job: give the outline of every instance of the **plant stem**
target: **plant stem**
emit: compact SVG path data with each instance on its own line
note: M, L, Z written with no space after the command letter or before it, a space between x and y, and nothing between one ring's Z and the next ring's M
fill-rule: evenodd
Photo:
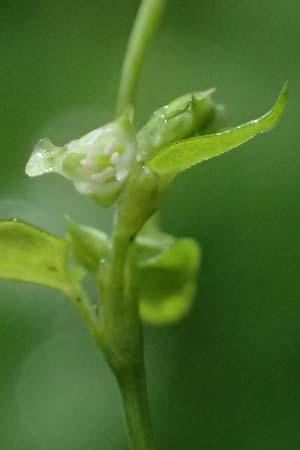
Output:
M119 384L124 406L131 450L155 450L148 400L144 364L144 353L143 332L138 309L138 296L134 280L131 276L130 268L131 246L132 240L138 231L139 225L134 229L129 228L123 215L117 209L112 240L111 256L108 267L107 277L103 292L103 299L100 331L104 338L99 343L102 348ZM128 205L127 212L126 219L130 214L130 209Z
M129 439L132 450L154 450L155 446L150 414L149 407L144 366L143 365L141 370L137 372L132 371L132 372L118 379L121 392L129 434Z
M116 212L112 240L111 258L108 263L103 290L103 303L99 333L104 337L99 342L118 381L123 401L128 428L130 445L132 450L154 450L155 446L149 408L144 363L144 355L143 332L138 312L138 299L135 294L135 290L126 276L126 263L129 255L131 243L139 229L152 212L144 198L151 195L153 186L146 183L147 188L145 194L141 196L138 185L135 181L129 182L124 196L125 204L120 210L120 204ZM120 115L128 106L133 105L144 57L149 43L157 28L167 0L142 0L129 40L123 64L115 114Z
M156 30L165 7L167 0L143 0L140 6L128 43L123 64L117 100L116 115L122 114L126 107L133 104L137 88L138 81L148 45Z

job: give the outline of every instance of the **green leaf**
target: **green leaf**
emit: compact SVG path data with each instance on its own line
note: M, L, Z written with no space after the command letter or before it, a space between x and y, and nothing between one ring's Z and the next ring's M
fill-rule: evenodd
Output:
M77 224L67 217L65 219L68 229L68 238L72 253L79 264L93 274L96 274L99 269L100 260L107 257L109 246L109 240L106 234L94 228Z
M286 104L287 94L287 84L286 82L274 107L271 110L261 117L227 130L213 134L201 136L181 141L159 149L150 157L147 164L153 170L161 175L173 176L197 164L214 157L218 156L235 148L253 138L258 134L270 130L276 126L280 119Z
M150 218L142 228L137 236L135 241L135 245L137 250L136 255L136 261L139 266L143 266L150 259L160 254L164 251L168 250L170 247L177 240L169 234L162 232L159 228L159 224L158 213Z
M70 288L70 279L67 268L67 242L63 239L51 235L46 232L25 223L13 220L13 221L0 221L0 278L3 279L19 281L45 285L49 287L57 289L68 295Z
M197 243L192 239L186 238L178 240L168 235L157 230L153 227L148 236L143 231L136 241L137 252L138 254L137 264L139 268L139 279L140 301L139 305L140 315L145 322L159 325L172 323L180 319L189 312L193 302L196 288L196 276L198 271L200 258L200 251Z

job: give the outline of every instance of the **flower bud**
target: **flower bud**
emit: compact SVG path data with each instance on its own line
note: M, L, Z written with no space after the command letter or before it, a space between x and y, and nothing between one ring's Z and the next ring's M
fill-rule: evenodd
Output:
M143 161L147 160L153 150L160 147L171 143L175 141L190 137L199 132L211 123L214 117L215 107L211 98L214 89L210 89L206 91L187 94L173 101L168 105L162 107L153 113L149 120L139 132L137 137L138 147L138 160Z
M92 131L80 138L72 141L62 147L58 147L52 144L49 139L41 139L37 144L26 166L26 173L31 177L53 172L60 174L72 181L76 190L82 194L91 198L103 206L110 206L116 199L127 179L135 154L136 145L132 122L131 114L127 111L115 121L107 124L97 129Z

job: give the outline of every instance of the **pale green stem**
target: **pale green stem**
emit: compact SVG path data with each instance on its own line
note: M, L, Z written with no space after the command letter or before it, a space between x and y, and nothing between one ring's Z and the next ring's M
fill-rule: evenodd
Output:
M136 229L128 229L126 219L125 224L117 210L112 239L112 247L111 258L108 264L104 285L102 287L103 299L100 329L103 339L99 342L115 374L119 384L123 401L129 433L129 439L132 450L154 450L155 448L148 401L144 363L144 355L143 334L138 311L138 300L135 296L134 291L126 286L126 264L131 244L141 225L141 217L137 218ZM167 0L142 0L129 40L123 65L117 101L116 114L122 114L127 107L133 105L139 78L147 47L157 28ZM132 193L129 187L128 194L134 205L135 199L131 199ZM126 215L130 214L129 207ZM146 206L142 203L141 208ZM145 220L149 216L145 215Z
M164 10L167 0L143 0L141 4L129 39L123 64L118 94L116 111L117 115L122 114L125 109L130 105L133 105L137 88L137 86L147 47L157 28Z
M112 242L112 251L104 309L102 309L102 323L103 335L106 340L105 353L118 381L123 401L131 450L154 450L155 446L149 408L144 365L144 355L143 332L138 312L138 300L135 290L135 282L131 283L130 272L126 273L130 256L131 242L134 237L132 233L120 232L123 228L117 212Z
M127 274L127 288L125 294L126 307L135 310L137 325L139 331L137 335L139 340L138 355L137 365L126 371L118 377L118 381L123 401L128 431L129 442L132 450L155 450L156 446L151 418L148 396L144 360L144 346L143 331L138 312L138 292L135 280L136 272L131 270ZM134 259L134 253L129 249L127 262L130 266Z
M127 424L130 444L132 450L154 450L156 449L152 426L149 407L145 374L144 366L139 371L130 373L119 379L119 384L123 401Z

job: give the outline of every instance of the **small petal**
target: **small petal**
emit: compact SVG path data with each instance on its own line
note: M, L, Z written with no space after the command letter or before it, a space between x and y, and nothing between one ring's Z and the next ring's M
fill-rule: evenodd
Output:
M35 147L33 152L26 166L25 171L27 175L33 177L57 171L55 167L61 164L62 156L64 153L64 149L56 146L47 138L44 138L39 140Z

